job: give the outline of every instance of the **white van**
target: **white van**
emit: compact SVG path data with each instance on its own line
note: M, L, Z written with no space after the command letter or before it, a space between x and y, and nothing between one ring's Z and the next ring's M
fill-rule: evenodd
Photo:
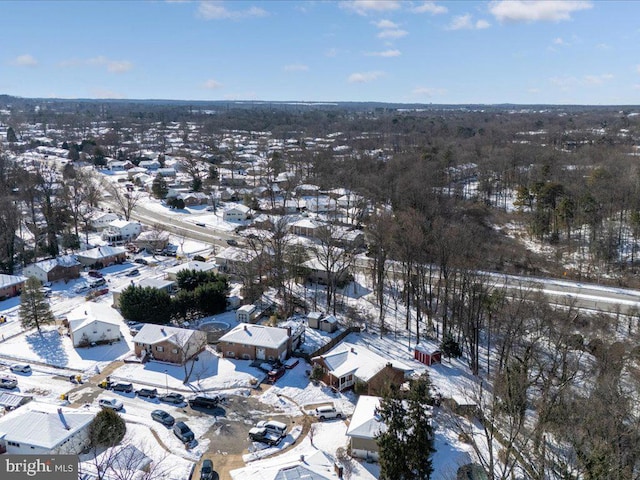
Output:
M312 413L320 420L339 418L339 420L343 416L341 411L336 409L335 406L323 406L316 408Z

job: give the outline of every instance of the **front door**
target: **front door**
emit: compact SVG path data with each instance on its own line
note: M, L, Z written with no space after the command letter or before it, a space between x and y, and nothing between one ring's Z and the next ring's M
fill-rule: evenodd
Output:
M259 346L256 350L256 358L260 360L264 360L266 357L266 355L265 348L261 348Z

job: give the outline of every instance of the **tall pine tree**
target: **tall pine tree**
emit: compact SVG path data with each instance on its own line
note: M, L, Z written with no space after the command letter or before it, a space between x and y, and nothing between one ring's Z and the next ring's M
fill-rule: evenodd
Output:
M55 319L49 304L41 290L40 281L34 277L29 277L26 282L20 297L21 302L19 312L21 324L26 329L36 327L39 332L41 326L49 323L53 323Z

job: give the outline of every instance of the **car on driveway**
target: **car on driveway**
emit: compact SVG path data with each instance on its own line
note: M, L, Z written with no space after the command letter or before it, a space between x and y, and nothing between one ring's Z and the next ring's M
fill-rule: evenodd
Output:
M215 408L219 405L220 400L218 396L209 397L205 396L196 396L188 401L190 407L200 407L210 409Z
M285 374L286 370L287 369L283 366L274 367L274 368L268 372L268 381L272 383L274 383L281 377Z
M174 426L175 421L174 417L167 412L163 410L158 409L152 411L151 414L152 419L168 427Z
M209 459L205 459L202 464L200 472L200 480L213 480L213 462Z
M98 401L99 406L106 409L110 409L118 411L123 409L124 407L122 402L114 398L103 398Z
M89 291L91 288L86 284L78 284L74 289L74 293L79 294L85 293Z
M226 242L229 246L237 246L240 244L238 244L237 240L233 239L227 239Z
M321 421L329 419L333 419L336 418L341 419L343 416L342 412L334 406L322 406L317 408L313 411L313 415L317 417Z
M157 397L157 389L143 388L136 390L136 394L140 397L155 398Z
M142 265L148 265L148 261L146 259L142 258L138 258L134 260L134 264L135 263Z
M0 388L8 389L12 389L16 387L17 387L18 383L17 379L15 377L8 375L2 375L4 376L0 376Z
M136 268L131 270L126 273L126 276L130 277L139 275L140 271Z
M103 274L100 272L96 270L89 270L88 272L88 276L95 278L103 278Z
M176 393L169 393L167 394L161 395L158 397L160 401L167 403L174 404L181 404L185 403L185 398L182 394Z
M27 374L32 372L30 365L26 364L15 364L10 366L10 368L11 372L18 373L25 373Z
M253 441L258 442L265 443L269 445L276 445L282 440L282 435L269 430L263 427L255 427L249 430L249 438Z
M173 431L177 438L181 440L184 443L188 443L194 440L195 436L192 431L185 422L180 421L173 425Z
M256 428L264 428L268 431L276 434L281 436L281 437L285 435L287 430L287 425L281 422L270 420L268 421L261 421L256 424Z
M111 388L114 391L129 393L133 392L133 385L130 383L123 382L119 382L112 385Z

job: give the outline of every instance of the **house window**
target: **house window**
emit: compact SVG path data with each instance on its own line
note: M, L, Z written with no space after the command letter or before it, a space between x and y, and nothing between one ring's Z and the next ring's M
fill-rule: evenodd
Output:
M20 447L20 444L15 442L9 441L7 443L9 446Z
M165 349L161 346L156 346L156 351L161 352L165 351L163 350Z
M93 334L97 334L97 330L95 330L94 329Z
M235 357L235 352L231 351L228 351L227 354L228 357Z
M251 358L249 354L245 353L244 355L243 353L243 359L248 360Z
M110 332L112 330L109 328L107 328L107 332Z

